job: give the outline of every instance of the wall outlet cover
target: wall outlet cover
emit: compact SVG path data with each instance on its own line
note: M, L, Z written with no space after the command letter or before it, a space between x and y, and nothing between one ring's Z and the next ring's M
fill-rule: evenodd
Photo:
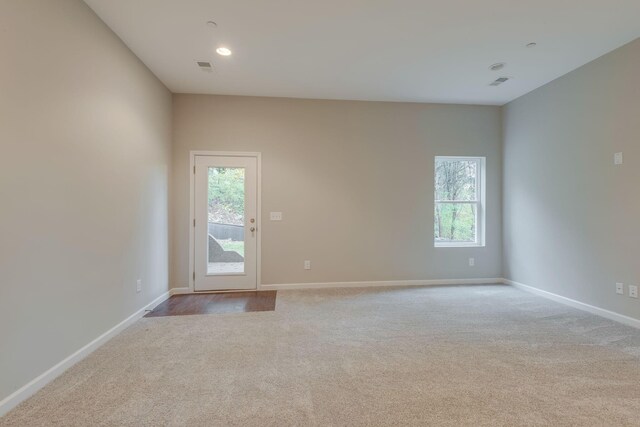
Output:
M471 257L470 259L469 257L469 266L475 266L475 258Z
M138 279L136 283L136 292L141 292L142 288L142 280L140 279Z
M636 285L629 285L629 297L634 298L638 298L638 286Z
M304 269L306 270L310 270L311 268L311 261L307 260L305 260L304 263Z

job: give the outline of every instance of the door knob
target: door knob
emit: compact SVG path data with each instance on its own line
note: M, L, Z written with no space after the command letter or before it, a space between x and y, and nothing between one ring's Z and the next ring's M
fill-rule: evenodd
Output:
M255 230L255 227L251 227L250 230L252 232L256 231Z

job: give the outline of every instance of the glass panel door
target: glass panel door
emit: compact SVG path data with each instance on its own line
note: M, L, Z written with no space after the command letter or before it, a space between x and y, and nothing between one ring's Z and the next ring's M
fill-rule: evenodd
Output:
M243 289L257 289L257 253L258 243L257 190L258 156L244 155L231 156L197 155L194 159L194 201L193 236L194 248L193 275L194 291L201 291Z

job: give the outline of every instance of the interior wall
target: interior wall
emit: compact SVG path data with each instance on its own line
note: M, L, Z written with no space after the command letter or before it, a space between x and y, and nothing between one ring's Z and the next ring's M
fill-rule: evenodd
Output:
M168 185L171 136L171 94L81 0L18 0L0 2L0 305L0 401L168 290ZM143 292L136 293L136 279L143 279Z
M501 115L499 107L314 100L201 95L174 95L174 123L171 273L172 287L187 287L189 282L189 189L191 176L189 168L189 150L262 152L262 284L320 283L329 282L483 278L501 277ZM433 248L433 183L435 155L487 156L487 207L486 248ZM283 212L283 222L268 221L270 211ZM312 270L303 270L303 260L311 260ZM469 267L468 258L474 256L476 267Z
M640 150L640 38L504 106L504 267L506 277L515 281L631 317L640 318L640 300L615 294L615 282L630 284L640 285L640 265L637 259L640 252L640 195L638 191ZM614 166L615 152L623 152L623 165Z

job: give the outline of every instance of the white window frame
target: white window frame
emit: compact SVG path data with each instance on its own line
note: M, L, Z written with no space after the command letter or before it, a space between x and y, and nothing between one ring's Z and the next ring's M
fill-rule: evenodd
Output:
M486 188L485 184L486 178L486 157L456 156L435 156L434 161L434 171L433 175L434 183L433 187L435 191L436 165L438 161L471 161L476 162L477 166L476 197L476 201L444 201L434 200L434 213L433 224L435 224L435 206L438 204L466 204L475 203L476 207L476 216L475 220L476 228L476 240L473 242L455 241L445 242L435 240L435 233L433 239L434 247L441 248L481 247L485 247L485 200Z

